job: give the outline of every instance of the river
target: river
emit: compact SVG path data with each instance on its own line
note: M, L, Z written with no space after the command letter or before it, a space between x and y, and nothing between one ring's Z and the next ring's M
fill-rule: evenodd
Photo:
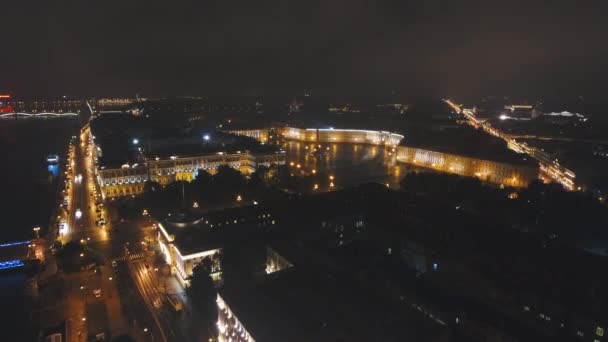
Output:
M0 170L0 185L3 194L0 198L0 212L2 216L3 227L0 231L0 242L27 240L33 237L32 227L39 225L45 228L53 207L57 203L53 201L57 189L59 168L47 164L46 157L50 154L57 154L64 159L70 137L76 134L80 124L78 120L70 119L2 119L0 123L0 155L2 159Z
M1 119L0 124L0 156L2 160L0 168L0 186L2 194L0 198L0 215L2 222L0 233L0 244L31 239L33 235L32 227L39 226L46 227L54 205L58 204L54 200L59 183L59 167L47 164L46 158L50 154L57 154L64 158L70 137L78 132L80 124L78 120L72 119ZM24 292L25 274L17 269L13 271L0 271L0 300L9 319L4 319L2 326L3 340L21 341L30 338L29 325L29 306Z

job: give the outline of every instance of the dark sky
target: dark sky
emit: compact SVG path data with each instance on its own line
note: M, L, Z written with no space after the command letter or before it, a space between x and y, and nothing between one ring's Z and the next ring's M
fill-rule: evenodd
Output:
M283 0L199 0L195 1L73 0L3 0L0 4L3 31L0 55L0 89L11 90L16 95L70 94L79 95L132 95L137 92L146 95L279 94L308 89L317 94L347 94L380 93L395 89L405 94L429 94L447 96L478 94L592 94L601 92L608 75L608 22L603 1L445 1Z

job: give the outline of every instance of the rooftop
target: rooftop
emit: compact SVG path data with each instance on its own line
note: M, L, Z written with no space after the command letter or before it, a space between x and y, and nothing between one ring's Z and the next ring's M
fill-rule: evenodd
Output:
M107 168L118 167L125 164L141 163L146 159L160 158L164 159L174 156L184 157L205 155L219 153L237 153L238 151L256 153L266 153L279 152L275 147L261 144L254 139L216 131L208 128L201 128L167 127L145 118L122 114L106 114L91 121L91 129L96 141L102 151L99 161L99 165Z
M508 149L506 142L501 139L493 137L484 132L465 125L461 125L454 129L443 130L439 131L421 128L411 129L405 133L405 139L402 140L401 145L419 148L475 158L505 163L535 166L536 164L532 159Z
M244 206L208 212L201 217L184 216L177 214L181 217L176 220L175 214L169 217L162 222L163 226L169 235L175 236L174 243L183 255L189 254L222 247L227 243L259 236L262 228L258 226L261 216L264 215L264 221L267 221L268 225L272 225L273 216L268 209L262 206Z
M321 265L295 265L294 267L268 275L259 283L221 288L220 294L237 317L254 339L261 341L372 341L376 340L389 341L433 341L445 333L444 328L438 324L403 305L388 302L375 296L372 292L356 285L356 280L349 275L338 272L329 271Z

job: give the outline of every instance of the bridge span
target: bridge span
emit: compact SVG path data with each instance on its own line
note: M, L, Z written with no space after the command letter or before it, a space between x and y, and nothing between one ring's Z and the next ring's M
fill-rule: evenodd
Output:
M34 119L39 118L37 119L54 118L74 118L79 116L79 114L71 112L62 113L46 112L35 113L15 112L10 113L6 113L0 114L0 119Z

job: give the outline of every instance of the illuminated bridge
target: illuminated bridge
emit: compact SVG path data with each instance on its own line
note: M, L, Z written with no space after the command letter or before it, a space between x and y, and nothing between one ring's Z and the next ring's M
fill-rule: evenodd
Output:
M5 270L11 269L20 268L24 266L23 260L27 259L27 255L31 248L31 241L27 240L28 241L22 241L6 243L0 243L0 271Z
M79 116L79 114L71 112L61 113L45 112L35 113L31 113L18 112L14 113L6 113L0 114L0 119L37 119L60 118L74 118Z

